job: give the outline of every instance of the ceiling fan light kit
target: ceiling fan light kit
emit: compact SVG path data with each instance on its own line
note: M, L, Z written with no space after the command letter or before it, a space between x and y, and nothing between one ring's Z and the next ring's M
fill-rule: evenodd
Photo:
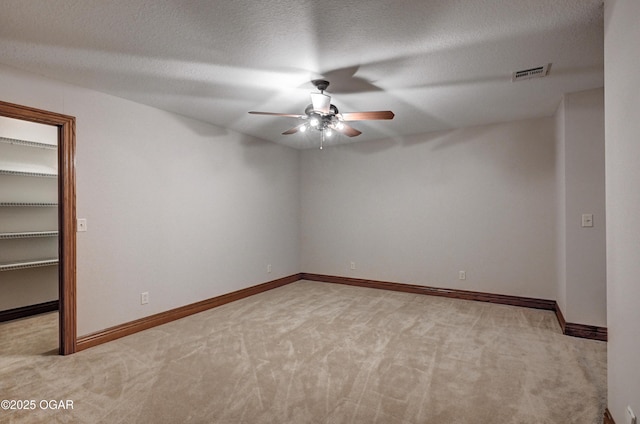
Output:
M304 120L305 122L282 133L284 135L290 135L299 132L303 133L308 130L315 130L321 133L321 139L320 149L323 148L325 137L330 137L334 131L349 137L354 137L360 135L360 131L345 123L347 121L386 120L393 119L394 113L390 111L381 111L359 112L340 113L337 107L331 103L331 96L324 93L329 85L329 81L320 79L310 81L319 91L319 93L311 93L311 99L312 103L305 108L304 114L299 115L282 113L249 111L250 114L269 115L273 116L288 117Z

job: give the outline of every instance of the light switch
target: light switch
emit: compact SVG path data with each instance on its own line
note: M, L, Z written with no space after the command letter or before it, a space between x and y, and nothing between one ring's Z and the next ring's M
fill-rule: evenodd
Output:
M86 232L87 230L87 219L77 219L77 232Z
M593 227L593 214L582 214L582 221L581 226L584 227Z

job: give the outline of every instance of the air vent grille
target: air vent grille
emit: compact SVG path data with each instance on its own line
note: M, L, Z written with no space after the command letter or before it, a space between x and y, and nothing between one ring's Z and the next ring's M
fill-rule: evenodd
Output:
M540 78L544 77L548 75L551 67L551 62L542 66L532 68L513 72L512 75L512 82L530 79L535 78Z

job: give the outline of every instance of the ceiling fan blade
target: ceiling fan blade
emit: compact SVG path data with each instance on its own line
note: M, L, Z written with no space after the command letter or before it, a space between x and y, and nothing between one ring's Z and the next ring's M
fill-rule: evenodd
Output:
M330 106L331 96L321 93L311 93L311 98L314 111L324 114L330 114Z
M306 123L305 123L292 128L282 133L282 135L289 135L297 133L300 129L306 125Z
M367 112L353 112L341 113L342 119L344 121L353 121L376 120L388 120L392 119L396 115L391 111L369 111Z
M269 112L265 112L251 111L247 113L253 114L264 115L278 116L283 117L299 118L303 118L307 116L306 115L292 114L279 113Z
M335 130L349 137L353 137L357 136L361 134L361 131L358 130L348 125L343 122L342 124L342 128Z

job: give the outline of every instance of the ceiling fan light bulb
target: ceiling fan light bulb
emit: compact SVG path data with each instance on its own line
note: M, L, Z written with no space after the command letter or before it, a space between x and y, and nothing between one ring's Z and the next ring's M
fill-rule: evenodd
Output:
M329 138L332 134L332 130L330 128L326 128L325 132L326 136L329 136Z
M318 127L319 123L319 121L318 119L314 117L315 118L311 118L310 123L310 125L314 127Z
M344 128L344 124L340 121L338 121L336 125L336 127L338 130L342 130Z
M306 125L302 125L300 128L300 132L305 132L307 130L307 126Z

